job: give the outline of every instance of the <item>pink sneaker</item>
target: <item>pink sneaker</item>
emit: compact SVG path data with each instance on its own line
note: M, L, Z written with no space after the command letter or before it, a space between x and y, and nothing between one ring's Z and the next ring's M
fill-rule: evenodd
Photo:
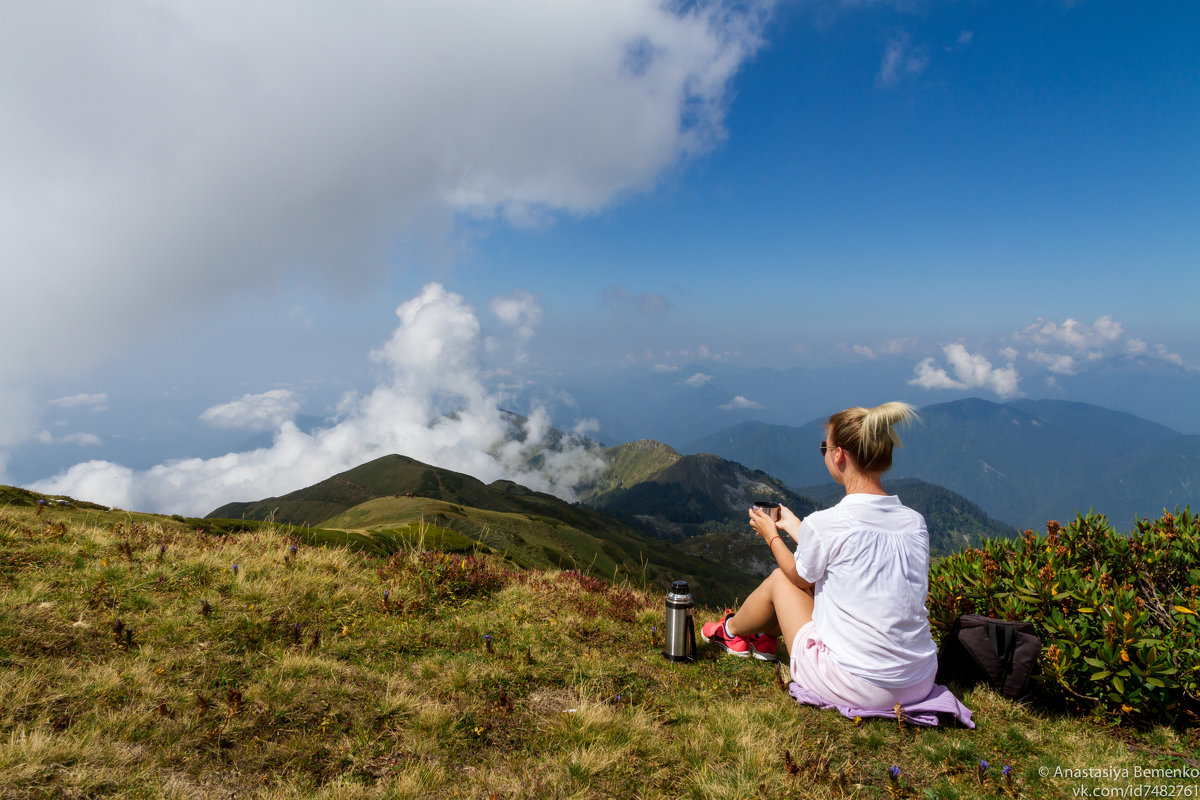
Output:
M754 658L765 661L776 661L777 655L778 637L769 634L761 633L748 637L751 652Z
M747 638L740 636L730 636L725 633L724 621L734 614L728 608L721 620L704 624L701 628L700 637L706 643L712 643L730 654L740 657L749 657L751 653L751 644Z

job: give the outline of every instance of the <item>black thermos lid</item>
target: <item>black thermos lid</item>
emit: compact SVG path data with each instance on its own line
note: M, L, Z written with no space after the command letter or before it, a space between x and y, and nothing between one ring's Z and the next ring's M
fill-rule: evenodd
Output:
M671 589L672 594L682 595L689 594L689 587L687 581L678 580L673 582Z

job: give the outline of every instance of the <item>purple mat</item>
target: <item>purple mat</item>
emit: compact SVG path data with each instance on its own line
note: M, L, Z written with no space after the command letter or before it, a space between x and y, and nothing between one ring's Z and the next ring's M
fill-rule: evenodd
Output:
M971 729L976 727L972 719L972 712L964 706L948 688L942 685L935 685L927 697L917 702L900 706L900 713L904 721L917 725L928 726L939 726L939 717L944 715ZM814 692L803 687L793 681L789 686L789 694L800 703L819 707L823 709L835 708L844 716L851 719L874 717L898 719L896 709L867 709L850 706L840 706L826 701Z

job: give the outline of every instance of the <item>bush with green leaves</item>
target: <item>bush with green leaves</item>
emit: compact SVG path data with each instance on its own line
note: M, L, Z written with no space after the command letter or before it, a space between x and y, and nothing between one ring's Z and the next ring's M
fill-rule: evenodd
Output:
M957 615L971 613L1034 623L1042 642L1037 679L1040 697L1099 715L1145 722L1194 721L1200 701L1200 616L1196 613L1200 591L1200 533L1197 516L1186 509L1181 513L1164 513L1159 519L1137 520L1135 532L1117 533L1103 515L1080 515L1065 528L1051 520L1043 537L1028 530L1016 541L991 540L938 562L931 571L928 607L935 635L943 635Z

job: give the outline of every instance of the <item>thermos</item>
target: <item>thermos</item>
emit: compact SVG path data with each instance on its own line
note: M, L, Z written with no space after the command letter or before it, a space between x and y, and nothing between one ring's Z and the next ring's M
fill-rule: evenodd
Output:
M663 656L673 661L694 661L697 653L693 614L694 605L687 581L674 581L665 603L664 651Z

